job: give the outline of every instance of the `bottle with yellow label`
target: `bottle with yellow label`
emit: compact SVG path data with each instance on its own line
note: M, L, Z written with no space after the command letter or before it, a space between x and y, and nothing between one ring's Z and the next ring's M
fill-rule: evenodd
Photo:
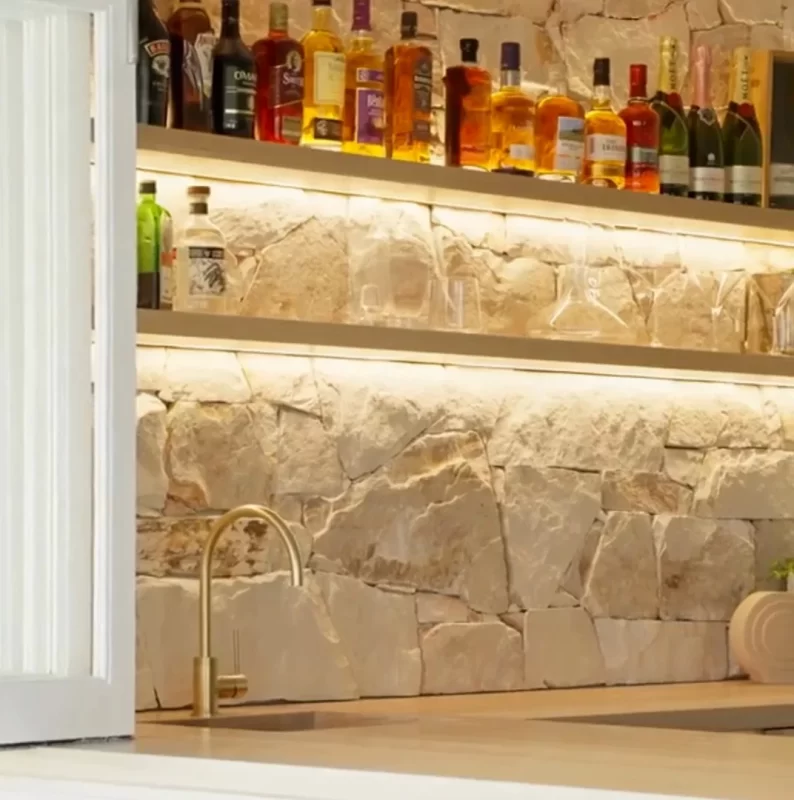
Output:
M584 131L585 137L585 150L582 175L582 182L603 187L623 189L625 180L626 146L627 136L625 123L612 107L610 87L610 60L606 58L596 58L594 62L594 95L591 110L586 114Z
M312 28L302 39L305 63L305 84L302 144L313 147L337 150L341 149L342 137L345 79L345 59L343 42L333 28L334 24L330 0L313 0Z

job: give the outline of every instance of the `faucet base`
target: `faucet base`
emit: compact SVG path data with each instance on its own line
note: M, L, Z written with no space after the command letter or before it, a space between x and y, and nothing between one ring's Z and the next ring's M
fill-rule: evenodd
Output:
M192 717L211 717L217 714L218 708L216 687L218 675L217 659L213 657L203 657L199 656L193 658L193 704Z

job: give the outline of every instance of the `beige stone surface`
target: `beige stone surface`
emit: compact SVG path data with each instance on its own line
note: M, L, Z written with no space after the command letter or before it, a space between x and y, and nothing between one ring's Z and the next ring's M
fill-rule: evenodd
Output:
M195 511L232 508L245 503L267 503L273 487L276 467L277 419L275 408L264 404L199 404L183 401L175 404L168 415L167 470L170 477L169 499L179 507Z
M422 666L419 646L416 603L413 595L392 593L368 586L353 578L337 575L326 574L317 576L316 580L321 589L332 622L348 660L360 695L366 697L409 696L420 694Z
M139 519L137 523L137 573L154 576L197 577L204 543L217 516L195 516L182 518ZM213 575L222 577L253 575L289 569L289 558L278 534L261 521L241 519L234 523L219 539L214 552L212 567ZM312 536L299 522L287 519L288 524L298 543L304 567L308 563L312 545Z
M521 634L501 622L482 623L442 623L423 633L421 639L423 665L422 694L447 694L520 690L524 685L524 659Z
M136 398L136 481L137 515L150 515L159 513L164 509L168 485L168 477L165 471L164 454L166 439L166 407L159 399L149 394L138 394Z
M523 634L525 661L525 678L527 688L546 687L553 688L600 685L605 682L604 664L593 622L587 612L578 608L556 608L528 611L525 616Z
M511 580L511 589L522 608L547 608L574 557L580 553L599 508L600 476L559 469L538 468L527 466L511 466L506 469L503 523Z
M319 417L323 415L316 385L314 379L311 359L294 356L284 356L272 354L246 353L242 352L237 354L244 376L251 389L253 399L266 401L276 406L285 408Z
M164 387L166 352L164 348L137 346L136 351L136 365L137 387L139 392L157 393Z
M768 415L777 417L780 422L780 448L787 450L794 450L794 388L776 387L760 387Z
M661 514L654 520L653 531L658 557L658 569L660 588L660 615L662 619L728 621L739 603L754 589L755 555L753 528L750 523L738 520L719 521Z
M692 491L660 473L640 472L626 473L610 470L603 473L602 498L602 507L606 510L631 511L645 512L653 514L666 513L686 513L689 509L692 499Z
M685 4L685 8L689 25L693 31L700 30L707 30L715 28L721 24L722 20L719 7L719 0L688 0Z
M471 613L468 607L463 601L456 597L427 592L416 592L416 611L419 624L446 622L465 622L469 621Z
M410 445L385 468L353 484L344 494L331 502L324 525L315 533L315 552L367 582L407 584L422 590L458 595L476 610L497 613L507 610L507 587L499 518L482 440L475 433L427 434Z
M667 448L664 455L663 468L666 475L674 481L685 486L694 487L698 482L700 471L705 455L703 451L691 449Z
M726 623L717 622L674 622L651 620L630 620L596 619L595 625L606 670L607 685L690 682L724 680L728 671Z
M670 422L666 445L678 448L698 448L715 447L724 423L724 419L720 403L712 401L712 384L698 384L682 382L677 384L670 382Z
M755 590L760 591L779 591L785 589L785 580L774 578L770 573L772 565L779 560L790 558L794 558L794 521L784 520L758 520L753 523L755 530Z
M202 402L242 403L251 399L251 390L244 376L239 362L235 354L231 352L208 350L168 349L165 364L164 384L160 392L161 398L167 402L183 400Z
M585 581L582 605L593 617L611 617L629 619L658 617L659 605L656 557L650 517L646 514L617 511L608 514Z
M696 488L693 510L699 516L735 519L794 519L794 494L790 491L794 478L794 454L783 451L741 450L714 450L706 454L701 473L701 480Z
M505 219L505 244L507 255L513 258L526 257L554 265L564 265L572 263L584 253L585 226L577 223L526 216L508 214Z

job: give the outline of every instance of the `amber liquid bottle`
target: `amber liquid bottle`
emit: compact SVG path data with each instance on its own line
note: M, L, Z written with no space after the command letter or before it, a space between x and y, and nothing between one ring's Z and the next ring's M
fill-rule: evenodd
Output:
M491 97L491 79L488 71L478 66L478 55L479 43L477 39L466 38L460 40L462 65L448 68L444 79L446 95L445 136L445 159L447 166L488 169L490 158Z
M594 95L591 109L585 116L585 153L581 182L604 187L622 189L625 181L626 143L626 124L613 110L611 101L610 80L610 59L597 57L594 61Z
M201 0L179 0L177 7L171 15L167 24L171 46L171 84L172 90L170 124L174 128L211 132L212 55L215 44L215 37L210 20Z
M416 12L405 11L401 16L401 41L387 50L385 62L386 84L386 129L384 139L387 157L397 160L426 163L430 160L430 150L432 94L432 52L417 39L418 18Z
M288 6L282 2L271 2L269 9L269 32L267 37L257 41L252 48L256 64L257 80L256 109L256 131L258 140L297 145L301 139L304 87L304 65L303 46L288 35Z
M563 69L559 66L553 68L550 78L553 88L550 93L541 98L536 108L534 129L535 139L535 175L540 178L565 182L574 182L579 179L584 151L584 111L582 105L568 95Z
M632 64L630 68L630 98L626 107L619 113L626 126L627 140L625 178L625 190L657 194L660 186L658 160L660 122L658 114L651 108L647 98L647 67L643 64Z

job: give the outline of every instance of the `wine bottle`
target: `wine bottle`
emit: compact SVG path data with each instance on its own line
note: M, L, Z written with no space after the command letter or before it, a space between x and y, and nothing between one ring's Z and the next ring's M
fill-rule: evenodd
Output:
M755 206L760 206L762 198L762 139L760 129L750 97L750 79L751 57L749 47L739 47L734 50L730 86L730 101L723 124L723 136L726 182L725 201L730 203Z
M679 93L678 70L679 44L676 37L664 36L660 42L659 79L658 89L651 102L651 107L660 117L659 150L660 193L687 197L689 188L689 137L683 103Z
M710 88L711 50L708 45L699 45L696 50L693 64L694 82L694 98L688 116L690 169L690 180L689 197L722 202L725 189L725 177L722 133L717 115L711 104Z

